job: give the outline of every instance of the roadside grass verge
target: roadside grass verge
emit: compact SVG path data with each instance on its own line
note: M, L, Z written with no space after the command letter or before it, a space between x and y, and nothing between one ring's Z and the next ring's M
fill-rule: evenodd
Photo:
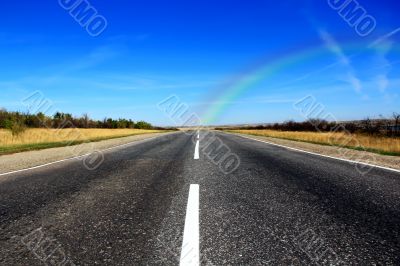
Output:
M301 142L305 142L315 144L338 147L371 152L383 155L396 156L400 156L400 138L396 138L369 136L356 134L313 132L302 132L286 131L264 130L225 130L226 132L246 134L248 135L261 136L294 141Z
M11 132L7 130L0 130L0 155L10 154L27 151L46 149L50 148L70 146L86 143L95 142L138 135L154 133L168 132L170 131L158 130L126 129L63 129L59 130L51 129L29 129L18 137L12 136Z

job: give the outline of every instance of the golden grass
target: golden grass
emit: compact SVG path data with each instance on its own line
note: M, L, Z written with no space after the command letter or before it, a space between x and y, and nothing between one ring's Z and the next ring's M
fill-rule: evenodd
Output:
M129 136L141 134L161 132L158 130L126 129L55 129L28 129L18 137L13 137L10 131L2 129L0 129L0 147L41 144L46 143L53 143L74 142L74 143L95 141L95 140Z
M269 130L231 130L229 131L238 133L277 138L316 143L335 146L341 146L351 148L376 152L385 154L400 155L400 138L394 138L371 136L355 134L336 133L302 132L281 131Z

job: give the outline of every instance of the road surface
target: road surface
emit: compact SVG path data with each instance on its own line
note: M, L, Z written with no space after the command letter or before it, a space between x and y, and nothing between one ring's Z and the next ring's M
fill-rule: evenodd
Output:
M201 131L197 143L197 132L186 133L180 132L138 142L106 152L103 164L94 171L88 171L78 159L0 177L0 265L58 265L61 261L65 265L227 265L341 265L400 264L400 173L376 168L362 176L351 163L296 151L224 133L215 133L214 139L221 141L241 161L237 169L229 174L221 170L221 164L212 159L212 148L220 142L201 139L210 132Z

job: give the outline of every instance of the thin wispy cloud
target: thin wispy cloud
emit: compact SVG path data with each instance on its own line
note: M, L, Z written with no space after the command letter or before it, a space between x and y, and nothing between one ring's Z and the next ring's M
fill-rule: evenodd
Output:
M389 84L389 80L386 75L382 74L380 76L379 74L376 78L377 83L379 91L382 93L384 93L386 90Z
M121 48L119 47L115 47L111 45L104 45L95 48L87 54L76 60L72 63L68 63L68 65L64 68L66 72L76 71L90 68L96 66L109 60L117 57L122 55Z
M150 33L139 33L141 34L131 35L121 34L112 36L107 38L108 41L112 43L123 43L127 44L132 43L145 41L152 37Z
M393 36L400 32L400 27L396 29L383 36L379 38L375 41L368 47L372 48L375 47L380 44L387 41Z
M331 52L335 54L338 59L339 62L344 66L346 70L346 74L344 78L344 80L351 84L354 90L359 94L362 90L362 84L360 79L356 77L355 72L351 64L351 60L346 55L340 46L333 37L327 31L323 30L318 30L320 37L324 42L326 46Z
M33 43L40 43L45 42L47 37L43 35L37 34L27 34L16 36L6 32L0 32L0 45L30 45Z
M362 87L361 80L356 77L352 72L353 71L348 71L347 73L347 77L346 81L350 83L356 92L360 93L362 89Z
M257 104L291 104L297 100L296 98L290 99L269 98L266 98L262 97L260 98L246 99L242 100L230 101L212 101L196 102L192 102L188 103L188 105L193 107L206 106L212 106L222 104L234 105Z
M378 66L382 66L381 70L380 68L380 72L375 78L377 85L378 88L381 93L385 93L387 88L388 88L390 81L388 77L388 75L392 67L390 60L388 60L387 55L389 51L390 51L392 47L392 43L388 42L387 42L382 46L381 44L381 48L376 50L376 56L375 61Z

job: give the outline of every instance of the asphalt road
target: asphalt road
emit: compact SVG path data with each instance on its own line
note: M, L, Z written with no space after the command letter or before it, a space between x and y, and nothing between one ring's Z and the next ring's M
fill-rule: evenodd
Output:
M68 161L3 177L0 181L0 265L73 265L183 265L188 256L195 258L187 265L196 265L197 255L202 265L400 265L400 173L376 168L362 176L351 163L295 151L224 133L211 134L201 130L199 144L196 146L197 132L190 135L181 132L134 143L130 145L105 152L105 159L99 169L88 171L79 160ZM225 157L212 152L218 143L226 145ZM186 239L190 245L199 246L198 255L196 248L183 255L183 243ZM195 159L195 147L199 146L199 158ZM223 161L230 154L232 161ZM195 189L192 185L198 185L198 196ZM240 164L236 164L235 158L240 158Z

